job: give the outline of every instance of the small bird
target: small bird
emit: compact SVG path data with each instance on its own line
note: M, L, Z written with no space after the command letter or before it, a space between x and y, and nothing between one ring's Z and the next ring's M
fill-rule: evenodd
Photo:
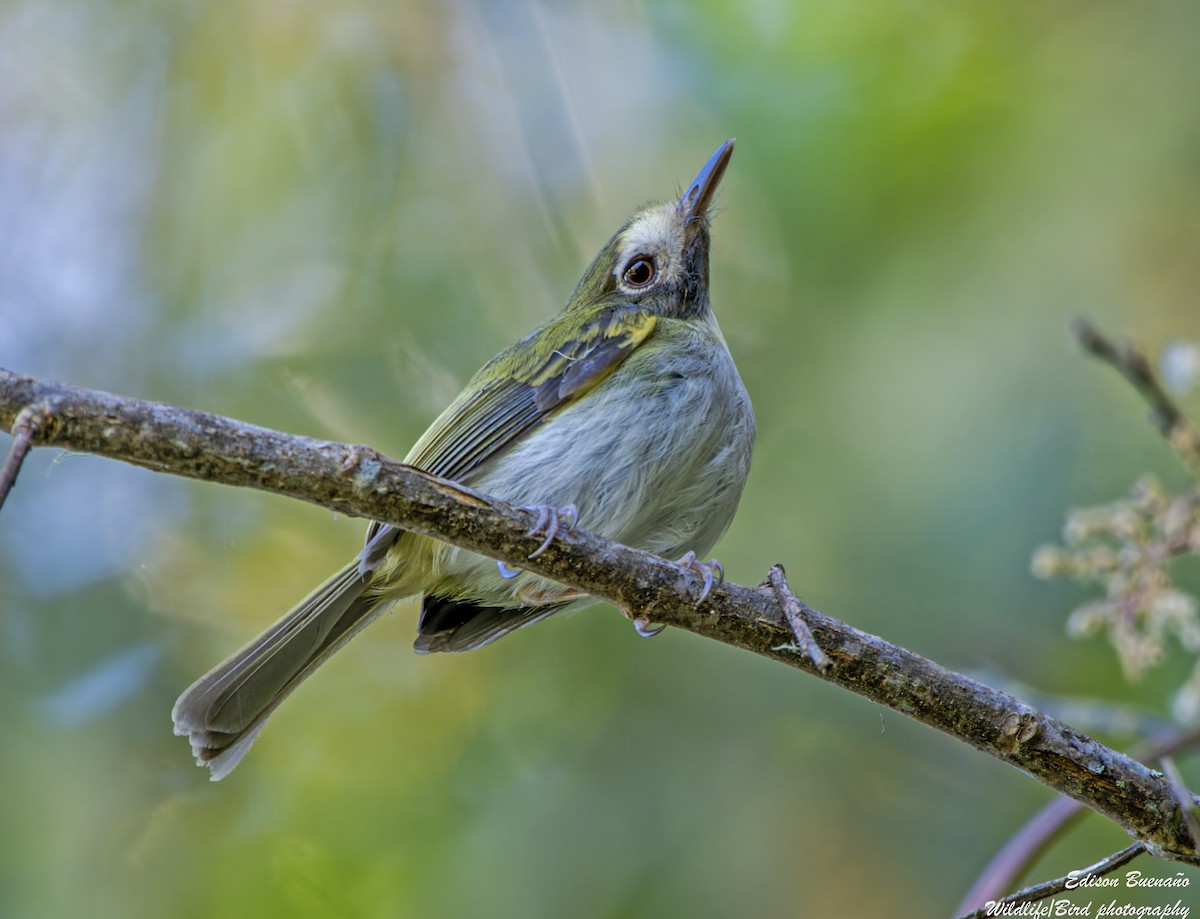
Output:
M750 402L709 303L710 216L714 195L734 150L732 138L718 148L680 198L642 208L608 241L585 273L562 311L489 361L414 446L404 462L490 495L538 510L543 551L562 526L582 525L615 541L665 556L705 575L705 592L720 564L699 562L723 534L734 516L749 470L756 427ZM363 551L270 628L186 690L172 709L175 734L189 737L196 759L219 781L237 765L278 705L307 677L396 600L419 595L422 603L415 648L418 653L469 651L555 613L595 602L580 591L398 527L371 522Z

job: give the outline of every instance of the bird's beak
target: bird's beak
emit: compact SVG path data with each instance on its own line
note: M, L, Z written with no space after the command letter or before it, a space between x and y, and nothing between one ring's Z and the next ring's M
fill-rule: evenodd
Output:
M680 199L679 206L686 221L694 217L705 218L717 188L731 158L735 141L732 137L719 147L700 171Z

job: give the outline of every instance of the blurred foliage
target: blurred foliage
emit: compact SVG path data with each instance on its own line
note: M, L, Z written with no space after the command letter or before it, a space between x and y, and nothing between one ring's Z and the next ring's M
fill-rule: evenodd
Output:
M1101 642L1069 643L1062 626L1082 589L1033 581L1026 560L1058 527L1064 507L1105 502L1145 470L1174 492L1183 480L1128 387L1079 357L1063 329L1081 311L1157 351L1170 338L1200 338L1200 99L1194 91L1200 5L1183 3L956 4L941 2L471 2L8 0L0 19L0 365L329 438L363 441L400 456L481 362L561 305L588 259L637 204L672 193L726 136L739 138L714 231L713 299L759 415L760 444L740 515L718 551L731 579L755 584L777 560L813 605L958 669L993 667L1036 689L1164 710L1191 663L1176 652L1131 687ZM0 808L0 914L7 916L651 916L947 914L991 854L1051 793L998 762L812 679L683 634L643 641L610 609L548 622L471 656L414 658L411 608L378 623L287 704L231 779L210 786L168 726L176 694L356 551L363 525L269 496L171 480L94 458L43 453L28 462L0 525L0 776L9 792ZM1092 817L1043 859L1038 876L1061 873L1124 845L1122 832ZM1194 593L1198 572L1181 565L1173 583Z
M1064 546L1044 546L1034 555L1033 570L1040 578L1067 577L1104 586L1105 598L1084 603L1067 619L1069 632L1083 637L1106 633L1116 650L1126 677L1137 680L1164 658L1168 638L1176 638L1184 650L1193 656L1200 651L1200 623L1195 596L1174 588L1167 565L1177 556L1194 553L1200 542L1200 497L1194 488L1180 494L1167 494L1155 479L1146 476L1136 484L1129 496L1107 505L1071 510L1063 530ZM1176 705L1183 704L1189 721L1199 708L1177 696Z
M1033 556L1032 571L1041 578L1069 578L1103 587L1105 597L1083 603L1067 619L1068 632L1079 637L1108 636L1127 679L1138 680L1165 658L1172 638L1189 657L1196 658L1191 674L1175 694L1172 707L1177 721L1190 724L1200 719L1200 622L1196 595L1175 588L1170 571L1177 558L1195 557L1200 549L1200 488L1194 485L1181 493L1167 493L1153 476L1143 476L1126 497L1108 504L1070 510L1063 531L1063 545L1043 545Z

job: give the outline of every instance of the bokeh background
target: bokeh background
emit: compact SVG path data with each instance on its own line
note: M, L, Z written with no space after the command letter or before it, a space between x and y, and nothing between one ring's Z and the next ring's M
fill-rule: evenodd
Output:
M957 669L986 671L1045 693L1093 698L1162 715L1191 663L1176 649L1138 686L1127 685L1104 642L1071 642L1062 623L1087 591L1030 577L1033 548L1057 536L1066 507L1114 499L1147 469L1177 487L1185 481L1128 387L1072 347L1066 323L1081 313L1155 351L1171 339L1200 339L1200 5L1189 3L701 2L369 2L10 0L0 7L0 367L226 414L287 431L372 444L399 457L483 361L561 306L591 255L637 205L675 192L727 136L739 139L714 229L713 284L717 312L758 412L760 439L740 514L717 552L732 580L755 584L779 560L811 604ZM357 551L364 524L279 498L163 477L92 457L36 451L0 520L0 914L7 916L946 916L992 854L1052 794L1013 770L904 718L790 670L679 632L645 642L607 606L535 627L470 656L411 655L416 612L403 605L349 647L286 705L230 780L210 785L167 718L177 693ZM1121 832L1092 816L1042 860L1037 878L1080 866L1126 843Z

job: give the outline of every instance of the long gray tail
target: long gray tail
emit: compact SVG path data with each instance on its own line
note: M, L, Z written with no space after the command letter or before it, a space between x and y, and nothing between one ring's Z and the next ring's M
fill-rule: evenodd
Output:
M378 615L389 604L363 594L367 585L355 560L331 577L278 622L238 652L204 676L181 695L172 711L175 734L189 737L198 764L209 766L214 782L228 774L243 757L274 710L310 674Z

